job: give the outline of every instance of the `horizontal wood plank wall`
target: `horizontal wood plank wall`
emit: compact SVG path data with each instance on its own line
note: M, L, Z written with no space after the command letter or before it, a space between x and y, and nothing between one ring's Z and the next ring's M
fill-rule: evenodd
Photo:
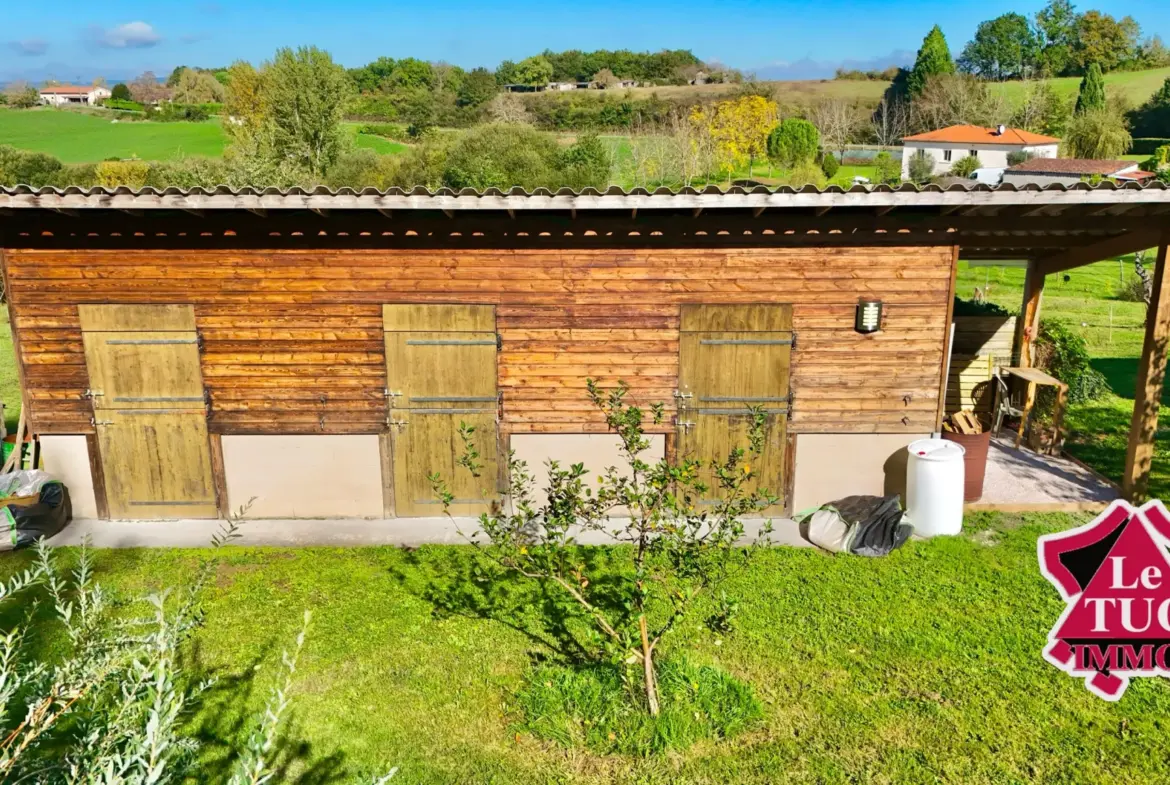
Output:
M498 365L505 426L512 432L601 432L606 425L584 397L587 377L609 386L625 379L636 402L664 401L672 411L677 379L680 304L786 302L794 304L793 432L924 432L932 429L937 405L952 249L948 247L628 250L547 250L95 251L8 250L9 289L34 429L41 433L91 433L91 407L83 395L88 386L77 306L84 303L193 303L203 344L203 373L211 398L213 433L376 433L383 430L386 384L381 312L382 303L472 302L496 304L502 344ZM855 303L861 294L885 301L884 330L865 336L853 331Z

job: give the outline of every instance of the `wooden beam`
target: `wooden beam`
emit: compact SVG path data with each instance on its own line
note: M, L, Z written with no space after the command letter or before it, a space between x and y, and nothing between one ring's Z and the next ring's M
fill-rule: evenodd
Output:
M389 209L383 208L378 208L378 212L384 217L389 219L393 217L393 211Z
M827 213L832 209L832 205L826 205L815 208L814 212L817 217L823 216Z
M946 407L947 389L949 381L951 354L953 347L952 337L954 310L954 298L957 282L957 272L960 250L959 246L953 246L950 267L950 278L947 299L945 308L946 312L942 342L943 359L941 364L938 403L935 421L935 430L941 432Z
M767 208L764 206L759 206L761 207L756 207L752 209L752 214L753 218L757 218L761 216Z
M450 219L455 217L455 211L451 209L442 209L443 214L449 219Z
M248 212L262 218L266 218L268 214L267 210L263 208L256 207L252 208L246 208Z
M1143 501L1147 496L1160 404L1164 386L1170 331L1170 277L1167 273L1167 252L1170 237L1169 233L1162 238L1158 253L1150 303L1147 310L1146 327L1142 352L1138 367L1134 409L1132 417L1122 484L1123 496L1132 501Z
M331 211L327 209L320 208L314 207L310 207L310 211L323 218L328 218Z
M1159 243L1159 230L1155 228L1134 230L1121 235L1076 248L1067 252L1039 258L1037 262L1043 274L1048 275L1061 272L1078 267L1152 247Z
M1022 311L1016 326L1015 346L1020 354L1017 363L1020 367L1032 367L1032 345L1035 339L1039 324L1039 317L1044 284L1044 275L1040 270L1036 262L1032 260L1028 267L1025 280Z
M894 205L888 205L879 207L875 210L875 214L878 218L886 215L894 209Z
M203 210L195 208L180 208L185 212L200 218L204 217L205 214Z
M692 209L692 218L698 218L702 214L704 207L697 207Z

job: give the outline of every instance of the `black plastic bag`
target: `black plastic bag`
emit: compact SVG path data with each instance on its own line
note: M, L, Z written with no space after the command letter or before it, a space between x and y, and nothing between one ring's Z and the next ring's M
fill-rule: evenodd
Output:
M67 488L64 484L54 481L42 485L37 503L29 505L9 504L0 511L0 533L0 550L12 550L30 546L38 540L51 538L63 529L71 519L71 505Z
M852 538L849 549L851 553L864 556L882 556L903 545L913 533L913 526L902 522L903 518L899 495L895 494L887 497L871 496L849 496L831 504L848 524L857 526L856 532Z

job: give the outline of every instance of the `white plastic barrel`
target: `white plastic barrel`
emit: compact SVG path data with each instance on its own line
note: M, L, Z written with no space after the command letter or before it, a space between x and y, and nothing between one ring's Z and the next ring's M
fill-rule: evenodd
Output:
M940 439L922 439L908 445L909 456L907 468L907 516L917 535L925 537L959 534L962 526L964 491L964 448L956 443Z

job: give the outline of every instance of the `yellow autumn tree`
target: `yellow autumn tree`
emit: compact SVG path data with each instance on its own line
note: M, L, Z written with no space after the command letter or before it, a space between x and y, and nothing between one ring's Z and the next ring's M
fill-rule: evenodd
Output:
M711 108L697 107L691 114L691 123L704 126L714 145L715 159L720 171L726 171L729 182L733 171L747 165L750 178L753 174L754 161L766 156L768 135L777 123L777 104L757 94L717 103Z

